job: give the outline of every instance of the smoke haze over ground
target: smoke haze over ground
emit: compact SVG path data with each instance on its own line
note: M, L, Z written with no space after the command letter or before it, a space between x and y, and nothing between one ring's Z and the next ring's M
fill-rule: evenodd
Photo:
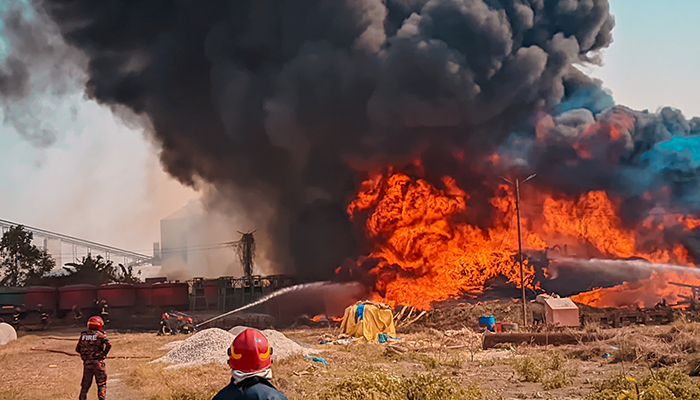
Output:
M438 185L440 176L449 174L472 195L472 202L486 202L494 182L502 174L538 172L536 186L569 195L597 189L610 190L626 202L625 222L633 226L661 203L669 209L696 210L700 205L696 173L700 165L700 119L688 120L675 110L663 109L659 115L615 106L611 96L573 65L598 61L599 51L611 43L614 23L607 0L315 0L293 1L271 0L153 1L35 0L33 6L38 15L46 13L52 24L38 17L27 23L58 27L64 41L86 58L86 95L120 113L125 109L144 118L162 150L161 162L168 173L187 185L200 179L217 187L207 201L224 212L243 213L272 244L268 256L283 270L293 266L301 277L326 279L343 260L363 252L345 210L363 172L422 159L428 180ZM51 51L27 59L29 64L54 62ZM504 161L495 168L485 168L485 161L496 152ZM3 71L13 71L8 58ZM32 98L25 91L17 98Z

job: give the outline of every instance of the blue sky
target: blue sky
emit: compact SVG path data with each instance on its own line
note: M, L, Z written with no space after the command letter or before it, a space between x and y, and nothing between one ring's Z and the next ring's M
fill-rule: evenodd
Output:
M659 107L668 105L682 110L688 116L700 116L700 77L698 70L700 63L700 25L697 20L700 10L700 1L692 0L611 0L611 8L616 20L616 27L613 33L614 41L610 48L603 51L604 67L593 69L593 75L602 79L605 86L612 91L615 101L635 109L648 109L655 112Z
M112 116L110 111L84 99L77 93L59 102L49 96L33 106L41 111L41 118L58 133L57 144L47 149L37 149L21 139L11 127L0 125L0 218L19 222L124 248L148 252L152 242L159 241L159 221L197 196L195 192L170 179L159 167L156 149L146 140L141 132L127 128ZM612 0L611 5L617 22L613 45L603 52L604 67L585 67L589 73L602 79L605 87L611 90L616 101L636 109L656 110L666 104L680 109L688 116L700 115L700 80L696 71L700 61L700 25L696 22L700 11L700 0ZM71 118L71 108L76 110L75 118Z

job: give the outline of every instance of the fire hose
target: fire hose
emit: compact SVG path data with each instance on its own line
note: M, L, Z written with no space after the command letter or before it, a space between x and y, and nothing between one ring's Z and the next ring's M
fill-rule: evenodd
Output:
M54 353L62 354L73 357L77 357L80 355L61 350L53 349L39 348L33 347L29 350L36 351L40 351ZM148 359L152 357L138 356L107 356L106 359Z
M209 319L196 325L196 328L227 316L256 306L266 302L275 297L288 293L314 287L320 287L332 283L329 281L324 281L318 282L297 285L281 289L265 296L254 302Z

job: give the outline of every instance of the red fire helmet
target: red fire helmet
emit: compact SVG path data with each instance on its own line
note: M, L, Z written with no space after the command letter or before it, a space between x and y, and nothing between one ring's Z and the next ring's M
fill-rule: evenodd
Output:
M102 331L104 323L101 317L97 316L94 316L88 319L87 325L89 329L94 329Z
M189 316L186 320L186 323L190 323L189 324L193 323L193 319L190 317Z
M180 321L181 321L185 318L182 316L178 316L177 320Z
M168 319L170 316L167 312L162 314L162 319Z
M262 333L255 329L246 329L237 336L228 350L229 359L228 364L232 369L246 373L259 371L271 366L271 360L272 350L267 339Z

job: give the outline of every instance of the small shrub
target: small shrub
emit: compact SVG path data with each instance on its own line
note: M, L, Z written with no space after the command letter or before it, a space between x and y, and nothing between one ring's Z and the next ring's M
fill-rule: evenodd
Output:
M567 364L567 360L563 353L557 352L546 355L530 355L513 359L513 368L523 381L528 382L537 382L542 383L545 389L555 389L567 386L571 383L571 377L576 376L578 372L577 368Z
M544 357L536 355L529 355L513 359L513 367L522 380L526 382L540 382L544 376L546 371L545 370Z

